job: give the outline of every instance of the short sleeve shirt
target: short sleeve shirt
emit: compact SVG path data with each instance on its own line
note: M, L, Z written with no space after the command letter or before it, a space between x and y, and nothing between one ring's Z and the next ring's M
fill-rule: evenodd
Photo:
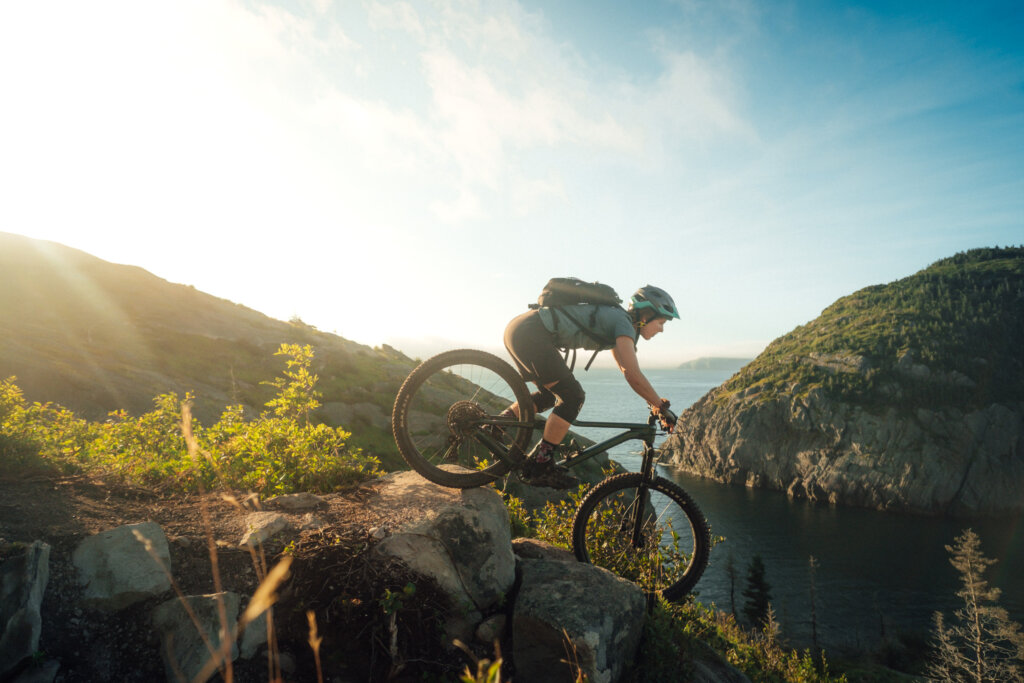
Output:
M626 336L636 341L637 332L628 313L620 307L616 306L582 304L559 308L540 308L538 312L544 327L552 334L560 348L567 348L593 350L606 350L615 347L617 337ZM586 327L591 333L601 340L601 344L581 329L580 325Z

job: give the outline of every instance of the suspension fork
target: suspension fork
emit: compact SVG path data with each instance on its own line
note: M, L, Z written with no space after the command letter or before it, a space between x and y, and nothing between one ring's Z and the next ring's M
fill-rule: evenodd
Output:
M636 491L632 507L631 532L631 547L636 548L641 548L644 542L643 533L643 519L650 500L649 483L653 481L654 475L654 454L653 443L654 437L653 433L643 438L644 445L641 472L641 481Z

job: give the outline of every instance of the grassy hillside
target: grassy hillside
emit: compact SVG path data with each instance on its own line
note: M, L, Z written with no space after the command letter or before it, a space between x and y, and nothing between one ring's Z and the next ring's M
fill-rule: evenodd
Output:
M996 402L1024 401L1024 247L975 249L940 261L911 276L886 285L868 287L836 301L815 320L778 339L727 384L720 400L740 391L759 392L765 399L780 393L801 393L819 387L830 397L872 406L889 405L936 408L947 406L968 409Z
M399 384L414 362L389 347L372 349L300 323L278 321L245 307L157 277L140 268L113 264L64 246L0 232L0 380L13 375L28 400L58 403L89 419L103 419L110 411L123 409L136 416L152 409L154 396L170 392L195 392L195 416L206 425L216 420L227 405L242 404L255 413L273 396L273 388L261 383L278 375L284 362L273 355L282 342L308 344L315 348L314 367L325 404L372 404L380 408L379 416L387 415ZM386 450L395 449L384 425L355 417L355 423L341 425L354 432L353 442Z

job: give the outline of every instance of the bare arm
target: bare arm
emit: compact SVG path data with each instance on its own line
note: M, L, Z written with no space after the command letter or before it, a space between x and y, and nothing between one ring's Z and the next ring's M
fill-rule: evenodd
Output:
M657 408L661 406L663 400L655 390L640 369L634 346L634 340L626 336L621 336L616 339L616 345L612 350L613 357L630 387L651 406Z

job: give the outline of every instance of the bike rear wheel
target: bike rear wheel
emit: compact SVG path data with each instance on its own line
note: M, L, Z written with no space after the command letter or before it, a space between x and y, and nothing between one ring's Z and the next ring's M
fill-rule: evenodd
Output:
M483 351L465 349L446 352L422 362L406 379L397 395L392 416L392 428L400 453L412 469L434 483L452 488L469 488L488 484L506 474L511 468L510 462L521 459L532 436L534 412L532 400L525 382L511 365L494 355ZM519 407L519 419L502 420L497 416L515 402Z
M707 565L710 551L710 535L705 518L690 496L675 484L661 477L645 483L640 472L615 475L595 486L582 501L573 521L573 550L578 560L600 566L639 585L649 594L659 594L669 601L679 601L694 587Z

